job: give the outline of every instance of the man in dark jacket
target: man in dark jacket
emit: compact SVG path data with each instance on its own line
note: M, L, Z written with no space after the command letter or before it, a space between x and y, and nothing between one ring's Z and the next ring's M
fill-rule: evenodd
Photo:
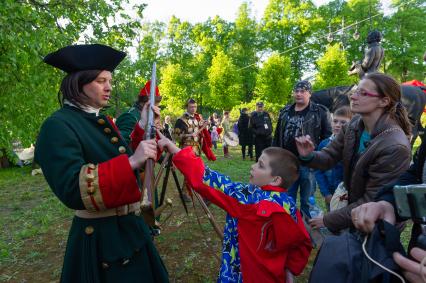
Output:
M243 160L245 160L246 152L246 147L248 147L248 152L247 152L251 160L253 160L253 134L250 128L249 127L249 122L250 118L248 114L247 113L247 108L243 108L237 124L238 128L238 132L239 142L242 148L242 156Z
M300 81L294 86L293 93L295 103L285 106L280 112L274 137L273 146L281 147L290 151L297 156L299 156L295 142L295 137L303 135L309 135L316 145L332 134L330 120L330 116L328 110L323 106L310 101L312 90L311 84L307 81ZM311 170L301 165L299 178L288 191L296 202L298 189L300 185L301 207L301 211L310 216L309 211L308 198L313 190L312 185L313 176Z
M256 102L256 111L252 112L249 123L249 128L253 131L254 137L255 150L256 158L256 162L257 162L263 150L271 145L272 139L272 124L270 116L268 112L264 111L264 106L263 102Z

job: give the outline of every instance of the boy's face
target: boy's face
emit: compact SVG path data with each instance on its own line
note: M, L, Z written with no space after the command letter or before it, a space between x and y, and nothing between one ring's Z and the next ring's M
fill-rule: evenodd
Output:
M350 120L348 117L342 116L334 116L332 120L331 127L332 125L332 131L334 135L337 135L339 133L343 126L347 124Z
M263 153L262 154L259 158L257 163L253 164L251 167L250 174L249 183L252 184L256 185L260 187L272 183L276 177L271 176L272 170L270 166L270 160L269 156Z

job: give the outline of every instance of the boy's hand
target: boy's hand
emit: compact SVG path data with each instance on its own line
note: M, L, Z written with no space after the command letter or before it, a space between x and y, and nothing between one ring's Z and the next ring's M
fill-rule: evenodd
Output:
M297 149L299 153L300 156L305 157L306 157L315 150L315 147L309 135L305 135L307 136L300 136L295 138Z
M157 142L157 144L160 150L162 150L166 149L169 153L174 154L180 151L180 148L179 148L170 140L166 137L158 130L157 129L157 134L160 138Z

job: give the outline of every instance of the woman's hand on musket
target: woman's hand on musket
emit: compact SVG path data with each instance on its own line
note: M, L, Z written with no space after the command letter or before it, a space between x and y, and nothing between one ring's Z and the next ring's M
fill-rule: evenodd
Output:
M129 157L129 162L132 169L139 169L145 164L146 160L150 158L155 160L157 156L157 144L154 138L149 140L145 140L140 142L133 155Z
M180 151L180 147L179 149L171 140L166 137L158 130L157 131L157 135L160 139L157 142L159 149L162 150L166 149L170 154L174 154Z
M300 156L305 157L306 157L310 154L315 150L315 147L309 135L305 135L307 136L300 136L295 138L297 149L298 151Z
M148 122L148 112L150 105L150 101L148 100L144 105L142 109L140 118L139 123L139 127L143 129L145 129ZM154 124L159 130L161 127L161 122L160 109L159 107L154 105L152 108L152 109L154 112Z

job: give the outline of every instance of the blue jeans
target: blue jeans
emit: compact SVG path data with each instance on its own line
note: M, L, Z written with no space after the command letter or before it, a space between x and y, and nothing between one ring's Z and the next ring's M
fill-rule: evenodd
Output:
M310 168L302 166L300 166L299 177L296 181L290 188L288 191L288 193L294 200L297 204L297 193L300 186L300 199L301 197L300 204L301 202L300 208L303 213L310 217L308 199L311 194L312 191L311 172Z

